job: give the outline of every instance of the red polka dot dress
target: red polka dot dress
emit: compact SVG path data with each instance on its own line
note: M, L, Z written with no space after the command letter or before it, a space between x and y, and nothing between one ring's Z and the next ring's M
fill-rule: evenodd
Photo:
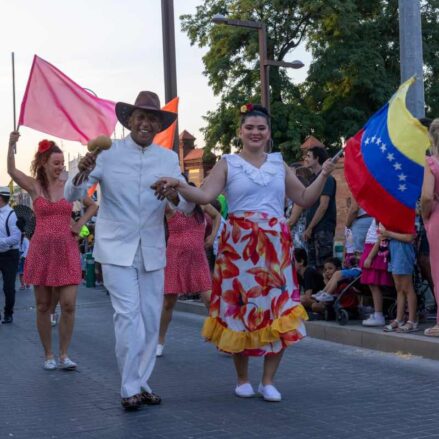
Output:
M165 283L164 290L165 294L192 294L206 291L211 289L211 277L207 259L204 248L204 240L206 224L205 220L199 223L195 215L187 216L179 211L175 211L174 215L167 220L169 233L166 256L167 258L167 264L165 270Z
M26 258L24 272L24 280L26 284L46 286L57 286L76 285L80 283L82 275L81 271L79 250L78 245L70 229L71 220L72 204L63 198L56 202L52 202L42 197L38 197L34 202L34 208L36 219L36 230L30 242L28 254Z

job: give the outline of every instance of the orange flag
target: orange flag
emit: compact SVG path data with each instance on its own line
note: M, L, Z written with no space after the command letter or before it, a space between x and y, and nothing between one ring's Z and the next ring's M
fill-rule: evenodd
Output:
M89 189L88 188L87 195L90 197L92 197L97 188L98 183L93 184Z
M176 120L172 125L165 130L157 134L154 139L153 143L157 144L165 148L169 149L173 148L175 132L177 124ZM169 102L161 109L172 112L178 113L178 107L179 99L180 98L176 97Z

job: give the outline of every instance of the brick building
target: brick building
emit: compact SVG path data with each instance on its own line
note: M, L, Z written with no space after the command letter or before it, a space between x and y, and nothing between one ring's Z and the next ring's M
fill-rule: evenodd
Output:
M187 176L189 180L199 186L212 167L214 166L216 159L214 155L210 156L205 153L204 148L195 148L195 142L196 138L185 130L179 135L179 159L182 170Z

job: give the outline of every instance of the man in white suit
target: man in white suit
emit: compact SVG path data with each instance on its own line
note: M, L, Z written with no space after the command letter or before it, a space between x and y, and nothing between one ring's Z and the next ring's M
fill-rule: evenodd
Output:
M79 162L80 173L66 184L65 197L71 201L82 198L90 185L99 182L102 194L95 232L94 258L102 265L105 286L109 291L114 311L114 321L116 344L115 350L122 381L121 389L122 405L127 410L137 409L141 404L160 404L161 398L152 392L148 384L155 362L155 356L163 298L164 272L166 257L164 226L164 212L167 200L157 200L151 187L161 176L170 175L182 179L177 154L153 143L154 135L170 126L176 118L176 114L160 110L159 98L155 93L144 91L139 94L134 105L120 102L116 104L116 114L120 123L132 132L122 140L113 140L110 149L103 151L98 155L89 153ZM190 212L194 206L172 193L170 199L183 211Z

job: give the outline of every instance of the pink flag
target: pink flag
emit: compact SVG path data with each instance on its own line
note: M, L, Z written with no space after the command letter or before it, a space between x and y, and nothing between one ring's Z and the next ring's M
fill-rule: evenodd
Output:
M35 55L24 97L21 106L19 124L68 140L78 141L84 144L89 140L99 135L106 135L110 137L116 124L115 103L111 101L95 97L77 84L52 65Z

